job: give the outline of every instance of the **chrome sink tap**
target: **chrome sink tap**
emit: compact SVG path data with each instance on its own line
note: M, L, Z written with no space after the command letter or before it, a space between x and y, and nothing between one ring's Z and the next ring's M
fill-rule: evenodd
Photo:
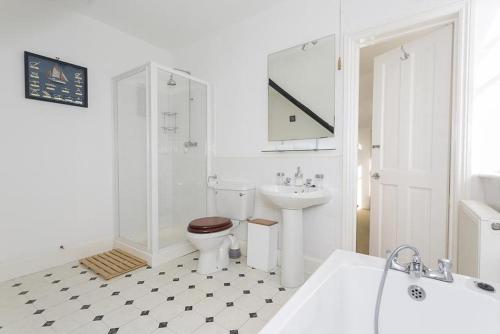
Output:
M388 260L390 263L390 269L391 269L407 273L413 278L418 279L416 278L424 277L441 281L450 283L453 282L453 277L451 271L452 264L450 260L446 259L438 259L438 270L433 270L425 266L417 248L407 245L402 245L397 248L391 255ZM409 249L413 251L412 259L410 263L402 264L398 262L399 253L405 249Z
M301 166L297 167L297 170L294 176L294 185L297 186L303 186L303 174L301 170Z
M311 178L307 178L305 184L303 185L307 188L309 188L313 187L312 180Z

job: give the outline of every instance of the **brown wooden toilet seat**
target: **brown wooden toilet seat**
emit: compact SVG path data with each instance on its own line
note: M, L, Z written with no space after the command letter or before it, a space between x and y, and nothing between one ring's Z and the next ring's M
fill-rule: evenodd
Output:
M230 219L222 217L205 217L199 218L194 220L189 223L188 227L188 231L192 233L204 234L205 233L213 233L223 231L231 228L233 225Z

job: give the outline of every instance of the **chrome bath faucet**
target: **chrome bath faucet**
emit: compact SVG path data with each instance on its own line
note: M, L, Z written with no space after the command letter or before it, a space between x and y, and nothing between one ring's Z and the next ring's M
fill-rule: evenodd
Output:
M449 283L453 282L453 278L451 270L452 264L450 260L446 259L438 259L438 269L434 270L427 267L423 264L420 254L417 248L407 245L402 245L393 252L388 260L390 261L390 269L400 271L409 274L413 278L418 279L416 278L424 277ZM399 253L405 249L409 249L413 251L412 259L410 263L402 264L398 262Z

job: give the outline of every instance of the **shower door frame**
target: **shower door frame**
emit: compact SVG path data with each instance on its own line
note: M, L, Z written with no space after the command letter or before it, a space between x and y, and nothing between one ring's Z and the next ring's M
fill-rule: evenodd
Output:
M212 170L213 142L213 125L211 87L207 82L177 70L151 61L143 65L121 74L113 78L113 109L114 159L113 163L114 181L114 246L127 251L145 260L151 265L156 265L189 253L195 250L187 239L162 248L159 247L159 209L158 158L158 129L159 124L158 101L158 71L164 71L206 86L206 146L205 150L206 166L206 176L210 175ZM147 246L139 244L120 236L119 204L118 191L119 182L118 177L118 147L117 128L118 114L117 85L119 81L141 72L146 71L146 97L147 139L146 143L147 161ZM206 203L206 210L209 211L208 187L205 183Z

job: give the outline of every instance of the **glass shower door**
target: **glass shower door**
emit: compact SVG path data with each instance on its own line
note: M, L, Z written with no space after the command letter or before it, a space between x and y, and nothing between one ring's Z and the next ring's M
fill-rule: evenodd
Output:
M189 222L196 218L206 216L207 208L207 101L207 86L184 76L174 74L159 68L158 79L158 196L159 201L158 205L159 217L158 222L159 234L159 249L164 248L176 243L186 240L186 229Z
M145 249L148 248L148 167L148 106L147 101L148 87L146 67L142 69L125 76L116 81L115 94L116 101L115 120L115 132L117 174L116 187L117 196L118 232L119 238L124 239Z

